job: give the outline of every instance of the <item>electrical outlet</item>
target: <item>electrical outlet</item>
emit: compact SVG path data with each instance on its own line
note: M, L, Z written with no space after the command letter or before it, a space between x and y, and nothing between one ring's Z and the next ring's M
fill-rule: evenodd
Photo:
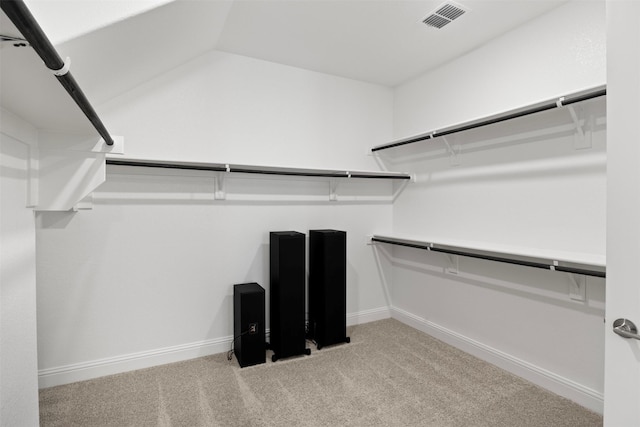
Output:
M258 332L258 324L256 323L250 323L249 326L249 334L254 334Z

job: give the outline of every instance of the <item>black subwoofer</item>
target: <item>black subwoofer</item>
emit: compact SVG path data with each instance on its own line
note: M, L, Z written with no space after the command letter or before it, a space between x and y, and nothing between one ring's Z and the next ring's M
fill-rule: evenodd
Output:
M309 335L316 343L318 349L328 345L350 342L346 332L346 232L337 230L310 230L309 235Z
M257 283L234 284L234 353L241 367L265 363L266 359L265 311L265 290Z
M293 231L270 232L270 347L273 351L272 361L301 354L310 354L310 350L306 348L305 317L305 284L306 280L305 265L306 242L305 234Z

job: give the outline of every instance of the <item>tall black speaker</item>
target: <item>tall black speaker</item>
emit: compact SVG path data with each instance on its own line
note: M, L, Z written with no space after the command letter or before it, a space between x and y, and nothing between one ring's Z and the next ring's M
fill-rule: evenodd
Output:
M265 326L265 290L257 283L234 284L234 353L241 367L265 363L266 359Z
M350 338L346 334L346 232L337 230L311 230L309 234L309 335L315 340L317 348L338 343L350 342Z
M287 357L303 354L310 354L310 350L306 348L305 319L305 278L305 249L306 243L305 234L293 231L270 232L270 347L273 351L272 361Z

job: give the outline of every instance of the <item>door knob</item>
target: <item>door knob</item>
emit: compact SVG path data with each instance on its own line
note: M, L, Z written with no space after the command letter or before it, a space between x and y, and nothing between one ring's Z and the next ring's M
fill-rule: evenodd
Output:
M638 334L638 330L635 324L631 320L621 318L614 321L613 326L613 331L617 334L625 338L632 338L640 340L640 335Z

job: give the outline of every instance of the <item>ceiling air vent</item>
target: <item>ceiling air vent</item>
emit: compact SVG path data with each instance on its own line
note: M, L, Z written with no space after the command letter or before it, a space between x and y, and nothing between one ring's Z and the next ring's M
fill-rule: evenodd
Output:
M450 1L442 4L427 16L422 22L428 26L440 29L452 21L458 18L470 9Z

